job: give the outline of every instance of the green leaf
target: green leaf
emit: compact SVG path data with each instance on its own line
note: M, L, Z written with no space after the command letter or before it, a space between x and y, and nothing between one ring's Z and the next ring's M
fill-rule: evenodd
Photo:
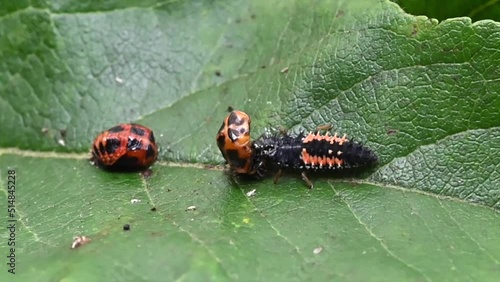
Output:
M10 220L9 204L15 204L16 233L0 232L2 265L0 281L287 281L291 280L310 281L496 281L500 270L500 177L499 173L500 129L500 24L491 20L472 23L468 17L438 21L406 14L396 4L386 1L277 1L84 1L53 1L17 1L0 6L0 171L2 182L0 205L3 222ZM267 128L284 128L293 133L331 123L334 131L361 142L379 155L379 165L358 174L335 173L330 177L310 176L316 187L309 191L298 175L285 174L275 186L272 179L250 182L232 178L223 171L215 137L229 105L252 116L252 135L255 140ZM162 152L150 179L136 173L108 173L88 164L88 151L95 135L118 122L138 122L153 128ZM16 275L8 274L9 239L15 235ZM76 249L70 249L74 235L87 236L93 241ZM15 170L15 195L8 178ZM124 224L130 224L131 231L123 231Z

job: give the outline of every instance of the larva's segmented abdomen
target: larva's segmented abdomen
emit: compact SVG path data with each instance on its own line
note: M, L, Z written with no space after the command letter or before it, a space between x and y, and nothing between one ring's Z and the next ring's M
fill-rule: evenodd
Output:
M309 133L311 134L292 137L287 135L270 137L257 141L254 146L256 153L281 168L289 168L297 170L332 170L346 168L353 168L367 166L371 165L377 162L377 156L369 149L358 143L349 140L345 137L332 136L328 134L322 135L318 133Z
M327 134L323 135L316 133L310 133L302 139L302 146L301 159L304 163L304 167L308 169L319 170L325 170L347 168L352 168L370 165L377 161L376 155L369 149L359 144L349 140L345 136L339 137L336 135L331 136Z

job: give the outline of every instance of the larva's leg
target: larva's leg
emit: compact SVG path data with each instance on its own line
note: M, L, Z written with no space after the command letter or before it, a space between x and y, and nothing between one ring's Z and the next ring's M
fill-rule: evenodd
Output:
M302 178L306 183L308 185L309 189L312 189L313 188L313 184L309 179L307 176L305 171L301 173Z
M274 184L277 184L282 174L282 170L280 169L275 176L274 180Z

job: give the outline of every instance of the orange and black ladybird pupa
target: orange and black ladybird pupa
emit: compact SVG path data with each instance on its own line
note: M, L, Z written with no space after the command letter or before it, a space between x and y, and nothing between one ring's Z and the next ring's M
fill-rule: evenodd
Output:
M229 165L231 171L239 175L253 176L258 177L260 171L256 169L255 164L259 164L255 157L250 136L251 120L249 116L245 113L231 108L231 112L225 118L216 136L217 145L223 157Z
M92 159L96 165L106 170L127 171L135 171L144 170L151 166L156 160L158 156L158 147L156 143L154 134L152 130L142 125L130 123L117 125L99 134L94 140L92 148Z
M233 110L225 118L216 136L217 145L222 155L229 165L231 169L238 173L246 173L250 170L252 153L250 137L250 133L251 119L247 114L241 111Z

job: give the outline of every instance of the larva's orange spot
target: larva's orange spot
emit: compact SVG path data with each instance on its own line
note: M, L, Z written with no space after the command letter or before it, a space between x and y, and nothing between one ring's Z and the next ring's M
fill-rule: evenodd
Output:
M301 142L306 143L307 143L313 140L314 140L314 135L310 133L303 139L303 141Z

